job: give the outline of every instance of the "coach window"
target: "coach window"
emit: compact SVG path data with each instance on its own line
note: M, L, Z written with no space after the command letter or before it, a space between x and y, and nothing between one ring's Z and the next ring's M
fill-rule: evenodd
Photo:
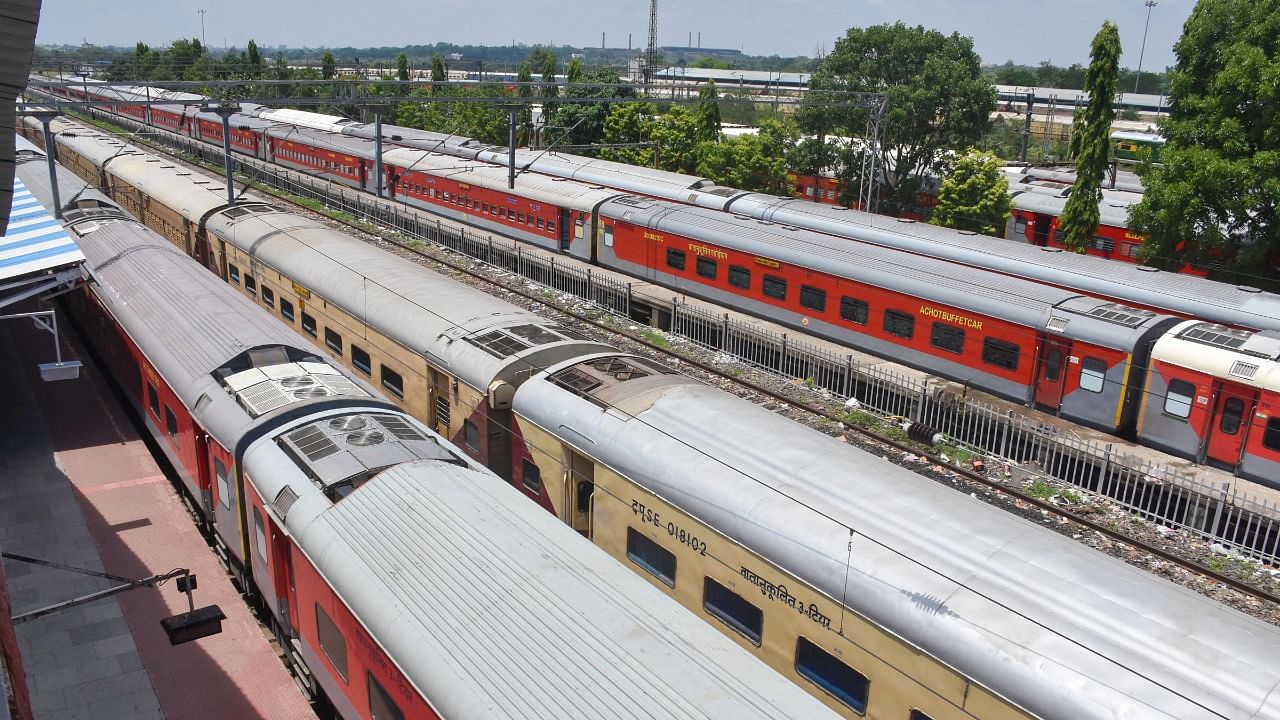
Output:
M884 330L889 334L906 339L911 339L914 334L914 316L895 310L885 310L884 314L883 323Z
M840 306L840 316L842 320L858 324L867 325L869 314L869 306L867 302L846 296L842 296Z
M1189 417L1196 386L1191 383L1181 380L1171 380L1168 386L1164 408L1164 412L1175 417L1182 418Z
M244 276L244 287L249 294L256 295L257 285L253 276L246 273Z
M1025 217L1017 216L1014 221L1014 233L1021 236L1025 236L1027 224Z
M862 674L802 636L798 639L795 666L798 673L861 715L866 712L869 693L869 679Z
M714 280L717 276L717 262L709 258L699 256L696 260L696 272L698 276Z
M370 357L368 353L354 343L351 347L351 358L353 366L358 370L367 376L372 376L372 370Z
M480 434L477 426L469 420L464 420L464 442L467 447L474 451L478 451L480 442Z
M1009 370L1016 370L1019 363L1020 349L1018 345L1011 343L991 338L986 338L983 345L982 358L984 363Z
M933 720L928 715L917 709L912 709L909 716L908 720Z
M295 319L294 308L290 301L283 298L280 299L280 312L282 317L291 323L293 323Z
M341 355L343 351L343 345L341 336L331 329L326 328L325 335L325 345L336 354Z
M344 682L349 682L348 677L347 651L345 639L338 628L317 603L315 607L316 614L317 636L320 647L323 652Z
M370 672L366 671L366 677L368 689L370 717L374 720L404 720L404 715L387 692L378 682Z
M778 276L765 274L763 278L762 292L765 296L785 301L787 293L787 283L785 279Z
M527 458L522 460L521 473L521 477L522 483L527 490L533 494L540 495L542 491L542 483L540 471L537 465Z
M1236 435L1239 431L1242 424L1242 420L1244 411L1244 402L1241 398L1235 397L1229 397L1224 403L1220 420L1220 430L1223 434L1230 435Z
M177 420L173 412L166 406L164 409L167 433L172 440L177 441L178 435L178 425Z
M309 335L313 337L317 336L317 331L316 322L314 318L305 312L301 312L301 321L302 329Z
M214 467L218 493L220 502L224 508L230 509L230 493L227 469L220 459L214 458Z
M607 247L614 247L614 229L612 225L605 225L604 232L604 245Z
M254 537L254 545L257 556L265 563L266 561L266 541L265 526L259 509L255 507L253 511Z
M155 386L151 383L147 381L147 387L148 403L152 413L158 420L160 416L160 406L158 397L158 393Z
M517 224L525 224L525 214L521 211L517 211Z
M800 306L813 310L817 312L825 312L826 296L826 291L809 286L802 285L800 291Z
M536 218L537 229L545 229L545 219L540 217Z
M1274 417L1268 420L1264 433L1262 443L1265 448L1280 451L1280 418Z
M931 344L935 347L953 353L962 354L964 345L965 333L963 329L935 321L931 327Z
M650 573L670 587L675 588L676 577L677 559L675 555L633 528L627 527L627 555L630 560Z
M750 289L751 281L751 271L745 267L730 265L728 272L728 281L731 286L743 289Z
M380 365L380 369L381 385L399 399L404 397L404 389L402 377L396 372L384 365Z
M554 220L548 220L546 224L546 228L548 232L556 232L556 225Z
M1101 393L1104 387L1107 367L1105 360L1093 357L1085 357L1082 362L1079 382L1081 389L1092 392Z
M268 287L262 287L261 297L263 302L266 307L270 309L274 309L274 292Z
M666 252L666 264L670 267L683 271L686 267L686 252L672 248L668 248Z
M240 272L238 267L233 264L228 264L228 270L229 278L233 283L238 284L240 283Z
M757 646L761 645L763 617L762 610L731 590L707 576L704 580L704 592L703 607L707 612L731 627Z

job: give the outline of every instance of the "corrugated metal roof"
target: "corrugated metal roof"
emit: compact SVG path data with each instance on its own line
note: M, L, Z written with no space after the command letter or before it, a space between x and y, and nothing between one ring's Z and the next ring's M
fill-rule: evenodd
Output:
M462 720L486 718L667 718L672 720L826 718L834 714L636 575L489 473L439 462L417 462L388 469L333 506L319 510L314 492L296 502L286 519L288 529L333 588L441 716Z
M0 280L36 273L49 269L83 262L85 258L77 244L62 226L18 178L14 177L12 211L7 231L0 239Z

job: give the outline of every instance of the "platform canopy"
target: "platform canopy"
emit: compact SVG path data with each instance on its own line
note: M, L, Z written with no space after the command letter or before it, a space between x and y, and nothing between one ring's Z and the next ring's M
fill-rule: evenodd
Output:
M7 232L0 238L0 308L63 285L73 284L80 276L80 267L85 258L75 242L59 221L39 202L19 179L14 178L13 199Z

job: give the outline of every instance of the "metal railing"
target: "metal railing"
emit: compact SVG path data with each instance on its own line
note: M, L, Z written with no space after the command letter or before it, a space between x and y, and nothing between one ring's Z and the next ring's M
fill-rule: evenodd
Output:
M1219 486L1162 464L1115 450L1112 445L1060 433L1057 429L968 397L958 398L923 380L872 364L857 362L852 354L845 354L672 299L671 333L750 366L824 390L838 398L856 400L855 412L867 411L886 419L901 418L926 425L944 434L949 445L1015 465L1031 477L1051 478L1108 498L1134 514L1170 528L1178 528L1215 541L1242 554L1272 563L1280 561L1280 507L1239 492L1226 483ZM515 241L472 232L437 219L431 220L396 203L330 181L284 170L258 160L235 157L235 170L254 181L298 197L311 199L375 225L394 229L408 238L445 247L494 268L518 275L550 290L565 293L623 317L630 316L631 284L526 251ZM206 160L222 163L222 150L191 138L159 135L160 142Z

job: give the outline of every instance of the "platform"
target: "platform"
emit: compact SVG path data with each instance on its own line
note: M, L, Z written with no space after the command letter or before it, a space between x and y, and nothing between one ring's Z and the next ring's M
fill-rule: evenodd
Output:
M217 603L226 614L222 634L171 647L159 620L187 609L187 599L170 583L158 588L139 589L15 625L34 713L37 719L254 718L316 718L311 708L181 502L94 365L68 332L63 331L63 357L86 363L79 380L42 383L36 366L52 354L48 333L37 331L28 320L0 323L0 496L0 550L138 579L185 566L197 574L196 607ZM18 614L110 587L112 581L9 560L3 561L13 612ZM42 310L29 301L13 310Z

